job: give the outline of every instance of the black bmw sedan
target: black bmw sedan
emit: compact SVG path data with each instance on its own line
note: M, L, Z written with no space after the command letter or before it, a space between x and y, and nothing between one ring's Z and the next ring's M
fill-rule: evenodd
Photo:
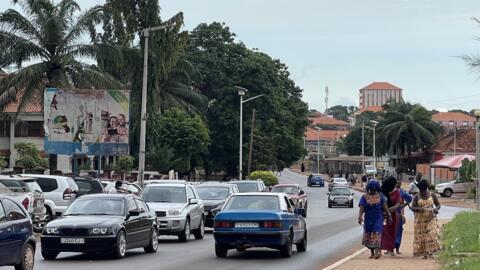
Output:
M60 252L102 253L111 255L116 258L121 258L125 256L126 250L143 247L146 253L155 253L158 247L158 229L155 215L142 200L134 195L126 194L96 194L81 196L71 204L62 216L48 223L41 236L41 254L45 260L54 260Z

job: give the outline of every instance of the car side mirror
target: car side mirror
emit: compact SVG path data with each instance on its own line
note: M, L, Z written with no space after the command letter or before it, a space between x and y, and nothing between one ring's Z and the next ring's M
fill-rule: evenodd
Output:
M302 190L300 190L299 195L304 195L306 193Z
M129 216L139 216L140 215L140 211L138 210L130 210L129 212Z
M196 199L191 198L190 200L189 198L189 204L192 205L198 204L198 200Z
M55 212L55 216L57 217L61 217L62 215L62 213L60 212Z
M294 213L297 215L301 215L302 217L305 213L305 209L301 208L298 208L294 210Z

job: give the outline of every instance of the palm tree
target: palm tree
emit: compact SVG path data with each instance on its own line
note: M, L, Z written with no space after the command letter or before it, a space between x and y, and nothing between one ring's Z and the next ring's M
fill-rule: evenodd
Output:
M378 135L377 143L379 150L377 153L382 154L390 153L396 155L406 155L410 156L412 152L420 150L423 151L434 145L442 131L442 127L431 120L431 116L430 112L419 104L402 103L392 103L385 106L385 110L378 127Z
M19 69L0 80L0 107L4 106L21 94L19 112L31 98L41 97L45 87L70 88L123 88L121 83L109 74L100 69L95 65L89 64L83 60L96 58L99 54L108 55L114 59L121 59L119 52L115 47L106 44L90 43L82 43L88 33L93 40L96 34L95 27L101 21L102 7L96 6L80 14L81 9L74 0L63 0L55 5L49 0L13 0L14 4L20 4L24 14L12 9L0 13L0 46L4 52L1 58L0 68L16 64ZM22 66L25 62L29 66Z

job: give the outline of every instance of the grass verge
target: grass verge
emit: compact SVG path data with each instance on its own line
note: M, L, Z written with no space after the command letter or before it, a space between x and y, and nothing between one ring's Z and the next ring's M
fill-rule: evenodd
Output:
M459 214L450 222L443 227L441 237L443 249L440 256L443 267L446 270L480 270L480 213L476 212L466 212Z

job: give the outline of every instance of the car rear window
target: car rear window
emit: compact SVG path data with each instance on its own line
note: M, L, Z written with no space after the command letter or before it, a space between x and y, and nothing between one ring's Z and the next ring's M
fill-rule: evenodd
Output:
M76 183L80 190L85 193L90 194L103 193L103 187L100 183L96 181L86 180L76 180Z
M279 200L277 196L252 195L243 195L241 196L232 196L225 205L224 210L280 210L280 205Z
M249 192L256 192L260 191L258 187L257 183L248 182L244 183L238 183L238 182L234 184L236 184L240 192L244 192L242 193Z
M72 178L68 177L66 179L70 187L73 191L79 190L79 187L78 186Z
M13 180L2 179L0 182L1 183L12 191L16 193L20 193L29 192L29 188L28 187L24 182L17 180Z
M30 190L31 191L35 191L42 192L42 190L38 183L37 184L36 180L24 180L23 182L27 185Z

